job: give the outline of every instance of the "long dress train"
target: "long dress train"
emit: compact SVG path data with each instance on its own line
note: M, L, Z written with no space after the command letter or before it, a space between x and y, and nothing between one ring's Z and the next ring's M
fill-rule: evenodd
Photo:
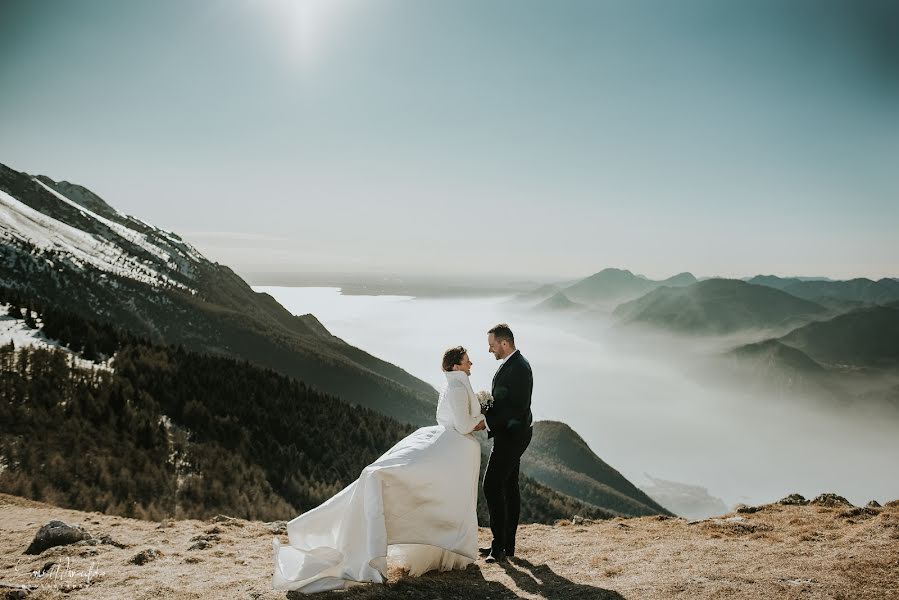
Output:
M273 539L274 576L273 585L275 590L296 590L307 593L345 588L359 582L384 582L388 557L411 575L416 576L433 569L445 570L465 567L477 558L477 487L480 462L480 445L470 432L481 421L480 408L466 374L461 371L446 372L447 384L438 401L437 418L438 425L420 428L399 442L364 470L358 479L321 505L293 519L287 526L289 545L281 545L277 538Z

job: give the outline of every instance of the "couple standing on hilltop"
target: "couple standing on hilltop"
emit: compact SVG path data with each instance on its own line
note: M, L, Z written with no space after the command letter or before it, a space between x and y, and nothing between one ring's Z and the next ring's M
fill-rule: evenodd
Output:
M472 563L479 553L493 563L515 554L515 539L520 512L519 459L531 441L533 420L530 408L533 380L529 362L516 350L513 333L507 324L499 324L487 333L489 351L501 362L493 381L491 393L474 393L469 380L472 364L464 347L447 349L441 364L448 382L439 397L436 415L438 425L417 429L363 470L359 478L323 504L291 520L286 527L290 544L283 546L274 538L274 589L309 593L345 588L360 582L384 582L388 556L415 577L431 570L461 569ZM493 444L483 483L493 539L491 547L477 549L477 483L482 453L472 433L486 428Z

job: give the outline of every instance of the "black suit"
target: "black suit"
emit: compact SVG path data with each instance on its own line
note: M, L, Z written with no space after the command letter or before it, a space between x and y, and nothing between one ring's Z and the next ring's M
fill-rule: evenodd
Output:
M532 372L529 363L519 352L514 352L494 375L492 390L494 405L485 414L489 437L494 440L485 474L483 486L488 508L493 539L492 550L514 553L516 533L520 514L520 495L518 479L521 456L531 441L533 417L530 409L533 384Z

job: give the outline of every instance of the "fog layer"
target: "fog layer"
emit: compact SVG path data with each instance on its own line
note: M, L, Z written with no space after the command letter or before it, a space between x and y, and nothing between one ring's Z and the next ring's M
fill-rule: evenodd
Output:
M770 394L748 385L721 383L721 372L711 372L717 363L705 360L714 345L699 341L691 346L672 338L664 343L629 340L626 333L603 333L602 323L594 323L589 334L573 331L570 321L564 324L513 307L505 298L451 299L415 299L397 296L342 296L336 288L254 287L270 294L294 314L314 313L334 335L400 367L438 388L445 382L439 366L443 349L460 344L466 347L473 362L472 383L475 390L488 389L498 363L487 350L486 330L498 322L508 322L515 333L518 347L534 368L534 418L564 421L577 431L600 457L638 485L648 484L644 472L668 480L703 486L728 504L771 502L795 491L810 497L830 490L844 495L855 504L899 498L899 482L894 475L899 454L899 419L884 418L882 414L835 408L824 402Z

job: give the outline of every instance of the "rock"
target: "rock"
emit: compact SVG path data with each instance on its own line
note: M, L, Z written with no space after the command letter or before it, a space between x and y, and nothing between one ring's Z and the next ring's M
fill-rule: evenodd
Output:
M44 564L38 572L42 575L49 573L58 563L51 561Z
M704 526L719 532L725 532L738 535L742 535L773 530L772 527L763 523L752 523L744 517L740 516L736 516L723 519L709 519L704 521Z
M192 537L189 541L195 542L199 541L208 542L215 542L220 541L220 536L216 534L200 534Z
M266 524L268 529L272 534L279 535L285 535L287 532L287 521L274 521Z
M78 542L76 543L79 545L93 546L100 545L112 545L118 548L127 548L129 545L115 540L107 534L102 534L102 535Z
M850 518L859 517L864 519L879 514L879 510L871 507L856 507L843 512L838 517L845 518Z
M238 519L224 515L220 514L211 519L211 523L219 523L227 526L238 527L243 527L244 525Z
M3 582L0 582L0 597L1 597L7 600L20 600L26 598L29 593L37 589L37 586L31 585L22 585Z
M893 500L885 503L884 507L899 507L899 499L895 500Z
M152 549L146 549L141 551L129 559L129 563L141 566L146 564L163 556L162 552L156 549L150 548Z
M739 505L736 510L737 513L746 514L750 514L755 513L761 510L761 507L744 505Z
M785 505L808 505L810 502L801 495L797 493L793 493L777 502L778 504Z
M570 522L574 525L581 525L592 524L595 522L591 519L586 519L578 515L574 515Z
M827 507L851 507L853 506L848 500L843 497L833 493L825 493L820 495L810 502L813 505Z
M196 550L203 550L208 548L212 545L204 540L200 540L191 545L188 549L189 551Z
M879 508L881 507L880 503L875 500L872 500L868 502L866 506L869 508Z
M112 538L107 534L102 534L104 535L99 536L100 543L107 545L111 545L121 549L128 548L129 544L124 543L117 541Z
M93 538L90 534L79 526L71 526L62 521L54 520L41 527L38 531L35 537L29 546L25 551L25 554L38 554L51 547L68 545Z

